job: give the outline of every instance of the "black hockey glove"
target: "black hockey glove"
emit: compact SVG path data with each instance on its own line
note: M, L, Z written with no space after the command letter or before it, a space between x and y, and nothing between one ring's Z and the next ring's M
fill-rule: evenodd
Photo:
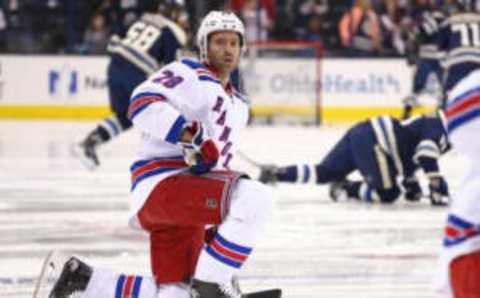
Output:
M423 195L422 192L421 188L418 181L415 177L407 177L409 178L405 178L402 182L402 186L404 187L405 191L405 199L409 201L419 201Z
M429 183L430 192L430 196L431 204L435 206L446 206L448 205L450 200L449 195L448 187L447 183L443 177L435 177L430 179L430 185Z

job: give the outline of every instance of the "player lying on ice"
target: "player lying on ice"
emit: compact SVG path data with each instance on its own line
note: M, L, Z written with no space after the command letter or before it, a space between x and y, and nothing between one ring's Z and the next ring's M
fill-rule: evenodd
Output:
M134 125L142 133L136 160L132 166L132 200L130 225L148 231L150 238L151 268L153 277L118 274L93 268L74 257L67 262L50 295L51 298L68 297L71 292L82 291L82 297L195 298L240 298L244 297L277 298L281 296L281 290L272 290L254 294L241 294L233 278L247 259L262 234L272 207L272 194L270 188L257 181L248 179L241 173L230 170L229 165L235 153L240 131L246 126L248 118L248 102L230 85L229 78L231 73L238 65L241 53L245 50L244 25L233 13L212 11L202 21L197 34L197 44L200 50L201 61L186 59L166 65L135 89L132 95L128 114ZM216 225L215 233L209 241L205 241L206 225Z
M369 202L378 201L384 203L392 203L400 196L402 187L405 191L405 198L410 201L419 201L422 196L422 191L415 174L417 168L421 167L429 180L431 205L447 205L449 196L447 183L439 172L438 158L449 149L449 145L444 114L441 111L413 118L401 122L394 118L387 116L372 118L352 126L320 163L311 165L303 164L297 164L281 167L270 165L261 166L261 171L259 180L265 183L285 182L292 183L306 183L311 182L319 184L331 183L330 190L330 195L333 200L345 197ZM348 181L347 176L357 169L363 177L363 181ZM404 178L399 186L397 182L398 177Z

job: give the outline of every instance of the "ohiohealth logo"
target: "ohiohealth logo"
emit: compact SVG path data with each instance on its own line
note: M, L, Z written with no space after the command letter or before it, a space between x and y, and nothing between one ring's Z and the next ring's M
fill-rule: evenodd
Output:
M65 92L69 95L75 95L78 91L78 72L74 70L70 70L68 71L64 70L60 71L54 70L50 70L48 73L48 82L49 94L52 95L64 94Z

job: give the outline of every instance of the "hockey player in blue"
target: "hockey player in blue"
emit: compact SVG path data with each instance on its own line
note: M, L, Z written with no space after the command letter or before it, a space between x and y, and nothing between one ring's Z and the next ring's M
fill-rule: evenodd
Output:
M153 0L146 2L146 12L126 30L122 30L112 35L107 49L110 56L110 61L107 72L107 80L111 110L114 114L100 122L96 128L88 134L86 138L75 148L74 152L88 168L93 169L99 165L99 160L96 151L97 146L107 142L132 126L131 122L127 116L130 96L135 87L145 80L151 74L164 64L175 61L177 50L185 45L187 41L187 35L181 27L165 16L179 8L176 0Z
M433 75L437 82L438 86L441 86L442 80L442 68L439 60L443 58L443 54L438 48L437 43L437 39L440 26L445 21L446 17L445 13L436 7L432 0L416 0L417 4L415 7L412 17L415 23L415 28L412 32L408 32L409 37L407 43L408 44L407 59L408 63L416 66L413 79L413 93L404 99L404 109L402 119L410 117L414 106L419 105L418 98L422 93L428 93L433 95L437 98L439 107L443 106L443 93L439 90L434 92L428 89L427 83L429 82L429 78Z
M401 188L397 182L397 178L403 178L401 183L405 191L405 198L410 201L418 201L422 196L421 188L415 176L416 169L421 168L429 179L430 197L432 205L447 205L449 195L447 183L440 173L437 159L449 149L449 145L443 112L436 113L412 118L402 122L388 116L378 117L361 122L350 128L323 160L319 164L307 165L294 165L279 167L270 165L262 166L259 180L265 183L285 182L292 183L310 183L320 184L331 183L330 194L333 200L337 200L343 192L347 197L369 202L377 201L384 203L393 203L401 193ZM349 181L346 177L357 169L363 177L363 181Z
M475 12L476 1L470 0L455 0L456 11L450 16L440 29L437 42L439 50L445 51L445 58L442 64L446 72L446 78L444 84L444 90L448 93L455 84L470 73L480 67L480 14Z

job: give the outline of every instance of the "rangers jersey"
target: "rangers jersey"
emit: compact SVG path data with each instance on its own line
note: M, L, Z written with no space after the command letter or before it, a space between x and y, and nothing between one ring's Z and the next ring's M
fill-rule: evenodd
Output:
M451 261L460 256L480 250L480 150L480 141L477 136L480 129L480 69L464 78L454 87L449 95L446 113L450 138L454 149L463 154L468 160L469 169L460 186L459 190L453 193L453 202L450 208L444 233L443 248L440 258L441 267L436 282L437 289L448 297L452 297L449 279L449 268Z
M194 120L200 121L203 125L207 134L215 143L220 152L220 158L215 169L229 169L235 152L240 131L245 127L248 121L249 108L247 100L229 84L224 88L215 73L206 65L195 60L185 59L165 66L136 88L132 95L128 114L135 127L141 132L141 138L136 155L135 161L131 167L133 200L130 224L138 227L136 214L143 205L152 190L159 182L168 177L189 170L183 158L181 145L177 143L185 123Z

